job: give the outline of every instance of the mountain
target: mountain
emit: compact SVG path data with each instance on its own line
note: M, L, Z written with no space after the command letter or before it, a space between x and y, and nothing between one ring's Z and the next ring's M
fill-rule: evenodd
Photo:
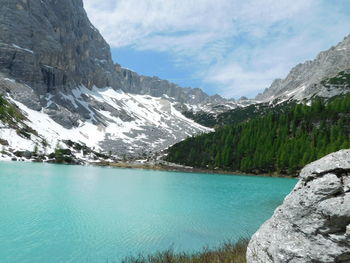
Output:
M113 62L109 46L97 30L90 22L84 9L82 0L56 0L38 1L20 0L16 1L0 0L0 95L17 113L12 117L12 122L16 121L15 116L23 115L18 126L0 120L0 135L5 149L20 150L32 150L38 146L40 151L55 151L58 145L64 147L69 140L87 147L95 152L111 153L120 157L126 155L141 156L160 151L195 134L206 133L213 130L208 127L243 121L253 118L256 113L263 115L268 109L271 102L282 102L286 100L300 100L316 97L330 97L348 92L350 79L349 36L335 47L321 53L315 60L301 64L294 68L285 80L276 80L270 88L253 100L241 99L237 101L224 99L218 95L210 96L198 88L183 88L171 82L154 77L142 76ZM23 129L31 131L23 133Z
M53 147L61 140L73 140L92 148L114 153L121 155L128 154L138 155L154 151L159 151L195 133L211 131L204 127L185 117L167 100L144 95L129 94L112 88L98 88L94 87L90 90L83 86L72 89L72 95L61 94L63 100L73 104L78 110L78 105L85 108L88 120L84 122L78 119L76 126L69 128L56 122L50 115L51 109L56 110L57 104L47 97L47 105L39 111L30 108L26 105L10 97L10 101L16 106L27 119L25 124L33 129L44 138ZM9 79L2 79L0 83L0 88L5 87L9 89L18 90L24 94L32 92L31 88ZM11 133L7 136L3 133L1 137L11 142L10 145L19 144L15 142L22 140L16 132ZM29 143L22 144L24 151L33 149L33 142L30 147L25 147Z
M115 69L120 89L128 93L144 95L150 95L154 97L163 97L167 99L181 103L195 104L216 103L226 103L227 100L218 95L210 96L198 88L183 88L177 85L166 80L159 79L158 77L153 77L143 76L133 71L124 68L117 64L115 64Z
M310 105L293 103L279 104L269 110L263 109L266 113L261 116L259 111L255 116L251 114L246 116L246 120L239 122L233 122L224 126L216 128L215 132L194 136L174 145L167 150L166 160L172 162L188 166L205 169L218 169L230 171L240 171L259 174L268 173L290 174L295 175L298 170L308 163L324 156L329 153L342 149L346 149L350 147L349 125L350 121L350 93L344 96L338 96L330 100L320 99L315 99Z
M161 150L196 133L208 132L210 129L200 125L184 116L181 112L185 109L196 107L210 109L217 105L236 104L217 95L209 96L200 89L184 88L159 78L142 76L113 62L109 46L97 30L90 22L84 9L82 0L56 0L36 1L22 0L16 1L0 0L0 92L8 102L16 107L26 117L25 124L34 130L53 147L61 141L70 139L86 145L99 151L108 152L121 156L125 154L137 155ZM31 137L23 138L10 127L6 127L13 132L0 131L0 138L15 144L22 150L31 150L37 142ZM23 139L28 140L28 143L14 143Z
M322 52L312 61L308 61L293 68L285 79L278 79L274 81L269 88L265 90L262 94L258 94L255 99L248 100L245 96L233 104L231 109L226 102L223 106L216 105L207 110L202 106L197 110L190 109L183 112L186 116L207 127L211 127L237 123L243 121L247 121L255 117L264 115L270 112L278 111L284 108L278 105L298 102L309 103L316 98L321 98L330 99L336 96L345 94L350 92L350 34L340 43L326 51ZM215 109L221 109L221 111L215 111Z
M328 50L322 52L313 60L298 65L293 68L285 79L278 79L274 81L270 87L256 97L257 102L258 101L266 102L275 101L279 102L287 100L296 100L300 101L304 99L308 100L314 97L320 97L329 98L337 95L346 93L350 91L348 82L339 84L335 83L324 83L323 80L335 77L341 72L348 75L350 72L350 35L344 38L344 40Z
M341 42L327 51L322 52L312 61L305 62L294 67L285 79L275 80L269 89L259 95L249 104L214 115L203 113L198 114L188 113L185 114L205 126L216 127L215 132L196 136L187 139L174 145L167 150L166 161L198 168L211 169L219 169L233 171L242 171L252 173L269 173L294 174L307 163L337 150L349 148L349 123L350 83L350 35Z

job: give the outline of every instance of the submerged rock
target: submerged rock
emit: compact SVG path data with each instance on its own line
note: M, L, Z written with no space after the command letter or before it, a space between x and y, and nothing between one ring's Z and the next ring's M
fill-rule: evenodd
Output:
M335 262L350 262L350 150L340 150L306 166L300 173L300 180L293 190L286 198L281 206L276 209L272 218L265 222L253 236L249 244L247 252L247 263L289 262L293 263L318 262L322 263Z

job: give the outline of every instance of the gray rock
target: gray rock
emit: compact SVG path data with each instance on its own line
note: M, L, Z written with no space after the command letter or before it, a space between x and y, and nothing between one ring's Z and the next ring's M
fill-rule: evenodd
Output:
M0 138L0 145L6 146L10 146L9 145L8 141Z
M270 87L256 97L257 100L261 101L265 101L293 99L298 100L309 99L315 96L329 98L336 95L345 93L350 91L348 86L341 86L333 85L331 88L321 84L322 80L332 77L342 71L350 69L350 35L343 39L344 40L328 50L320 53L314 60L299 64L293 68L285 79L278 79L274 81Z
M159 79L158 77L153 77L143 76L136 73L128 69L126 69L117 64L115 66L116 75L119 83L122 90L128 93L138 94L145 95L149 95L155 97L162 97L182 103L198 104L201 103L223 103L227 102L227 100L218 95L209 96L199 88L182 88L177 85L166 80Z
M321 160L314 162L304 167L305 168L301 171L300 176L302 179L311 178L320 174L323 174L331 170L342 169L350 169L350 151L344 150L345 151L340 151L335 154L331 154Z
M276 209L272 218L265 222L253 236L248 246L247 263L267 263L271 262L278 263L291 262L295 263L318 262L322 263L339 262L350 262L350 237L349 233L350 215L350 191L349 187L350 177L350 150L340 150L306 166L300 173L300 180L292 191L285 199L282 205Z
M101 87L113 85L117 85L116 79L113 75L114 67L111 57L109 46L89 21L83 8L83 0L62 0L58 1L52 0L43 1L29 0L20 0L16 1L0 0L0 70L19 81L22 81L35 89L38 94L44 94L48 92L55 92L82 84L87 87L96 86ZM105 63L99 63L95 61L102 61Z

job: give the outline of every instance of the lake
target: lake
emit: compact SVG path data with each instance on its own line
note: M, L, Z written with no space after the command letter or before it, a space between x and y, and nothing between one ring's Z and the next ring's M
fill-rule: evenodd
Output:
M250 237L266 219L270 217L275 209L296 184L296 179L232 175L203 174L144 170L107 168L87 166L71 166L30 163L0 162L0 262L51 262L118 262L126 256L152 252L172 248L177 251L194 251L206 246L216 246L227 240L236 240L240 237Z

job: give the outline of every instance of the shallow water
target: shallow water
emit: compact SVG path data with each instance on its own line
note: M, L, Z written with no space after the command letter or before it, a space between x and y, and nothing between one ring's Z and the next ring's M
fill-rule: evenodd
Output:
M0 262L52 262L118 262L126 256L152 252L172 248L178 251L195 251L206 245L215 246L226 240L236 240L240 237L248 237L257 230L262 223L271 216L275 208L280 204L296 183L295 179L246 176L215 175L126 169L55 165L28 163L0 162Z

